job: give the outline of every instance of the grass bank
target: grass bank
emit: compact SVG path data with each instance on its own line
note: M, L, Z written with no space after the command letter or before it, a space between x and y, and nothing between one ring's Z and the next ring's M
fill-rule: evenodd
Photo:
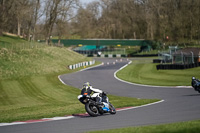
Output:
M7 122L20 121L34 119L46 118L58 116L62 116L74 114L79 113L85 113L85 109L83 104L78 101L77 97L80 93L79 89L64 85L59 81L56 74L49 74L51 75L33 76L12 80L7 80L1 81L1 93L0 106L0 122ZM158 100L141 99L121 97L109 95L109 99L113 104L117 108L128 106L136 106L150 103Z
M124 80L135 83L148 85L167 86L190 86L191 84L191 80L192 76L199 77L200 77L199 73L198 72L200 71L200 67L190 69L180 70L158 70L157 71L156 66L158 64L152 63L153 58L135 58L132 63L117 73L117 77Z
M4 47L4 48L11 45L12 44L18 45L19 44L23 43L27 43L27 41L16 36L12 36L5 35L1 36L0 37L0 47Z
M91 58L87 58L83 56L65 48L51 47L47 46L43 47L39 47L36 45L43 45L39 44L35 45L34 43L30 44L24 40L15 40L17 44L10 42L14 42L13 38L3 38L3 40L1 36L0 59L0 122L6 122L21 121L33 119L37 119L50 117L61 116L72 114L81 113L85 112L84 107L77 99L77 97L80 93L79 89L69 86L64 85L58 80L58 75L62 74L69 73L82 69L82 68L75 70L69 70L68 65L91 60ZM136 106L145 104L157 101L157 100L140 99L121 97L113 96L109 95L110 100L116 108L120 107L129 106ZM6 47L3 46L6 44Z
M92 60L89 58L87 58L83 56L65 48L51 47L46 47L44 48L38 48L24 49L16 50L8 49L4 48L0 49L0 79L10 79L22 77L27 76L37 75L41 75L53 73L57 73L67 71L71 71L68 69L68 65L69 65L80 62Z
M99 131L89 132L90 133L121 133L199 133L200 131L200 120L195 121L184 122L169 124L161 125L149 126L133 127L124 128L108 130Z
M79 90L75 88L68 86L63 85L58 79L58 74L71 73L77 70L69 70L68 65L80 62L92 60L89 58L87 58L65 48L51 47L44 47L42 48L14 49L1 48L0 55L0 95L0 122L9 122L22 120L35 119L46 117L57 116L79 112L81 112L79 103L78 103L76 98L78 94Z

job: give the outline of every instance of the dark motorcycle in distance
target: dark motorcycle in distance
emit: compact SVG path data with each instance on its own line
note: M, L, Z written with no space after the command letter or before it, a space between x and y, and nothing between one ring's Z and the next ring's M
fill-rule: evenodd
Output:
M106 103L102 102L100 105L97 101L96 103L96 97L92 97L86 93L82 94L84 95L79 95L78 98L81 103L85 105L85 109L87 113L91 116L95 117L99 115L103 115L105 113L116 114L116 112L115 108L110 102Z
M195 78L196 77L192 77L192 81L191 84L195 91L198 91L200 94L200 80Z

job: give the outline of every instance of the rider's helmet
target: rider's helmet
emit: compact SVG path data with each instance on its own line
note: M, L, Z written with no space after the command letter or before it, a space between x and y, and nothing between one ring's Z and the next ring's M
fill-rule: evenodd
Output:
M195 77L192 77L193 80L195 80Z
M88 82L87 82L83 84L83 88L89 89L88 88L90 87L90 83Z

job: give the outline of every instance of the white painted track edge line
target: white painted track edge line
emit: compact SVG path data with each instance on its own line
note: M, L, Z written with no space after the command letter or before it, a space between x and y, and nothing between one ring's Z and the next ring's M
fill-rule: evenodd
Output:
M166 100L162 100L152 103L139 106L132 107L128 108L122 109L117 110L117 112L122 111L133 109L135 109L143 107L147 107L148 106L157 104L165 101Z
M140 86L147 87L163 88L193 88L190 86L160 86L146 85L134 83L126 81L121 79L116 76L117 72L118 72L126 67L133 62L131 60L129 63L123 66L119 69L116 71L115 70L114 76L116 79L120 81L128 84Z
M69 116L65 117L61 117L45 118L41 119L41 121L34 122L20 122L4 123L0 123L0 127L3 126L7 126L16 125L23 124L34 123L45 122L49 121L62 120L75 118L75 116ZM153 87L164 87L162 86L156 86L142 85L129 82L119 79L116 75L117 72L121 70L133 62L131 60L130 62L119 69L114 73L114 77L118 80L122 82L124 82L130 84L142 86ZM117 110L117 112L122 111L133 109L144 107L156 104L163 102L164 102L164 100L160 100L160 101L144 105L132 107L128 108L122 109ZM86 68L85 70L93 68L102 65L101 63L100 65L99 65L92 67ZM59 77L62 75L59 75L58 77L61 82L66 85L63 80ZM48 120L46 121L42 121L43 120ZM84 71L84 70L80 70L80 71ZM176 86L179 87L181 86Z
M67 85L60 77L62 75L59 75L58 78L62 84Z
M102 62L101 64L94 66L83 69L79 70L82 71L84 71L90 69L101 66L102 65L104 64Z
M57 117L49 118L45 118L31 122L19 122L5 123L0 123L0 127L3 126L5 126L18 125L25 124L38 123L43 122L47 122L61 120L65 120L74 118L77 116L68 116L64 117ZM125 108L119 109L115 109L118 111L116 112L124 111L128 110L135 109L143 107L148 107L146 106L154 105L159 103L164 102L164 100L160 100L160 101L152 103L139 106Z
M4 123L0 123L0 127L5 126L19 125L26 124L39 123L43 122L47 122L61 120L65 120L75 118L75 116L68 116L64 117L57 117L49 118L45 118L31 122L25 122L27 121L23 122L18 122Z
M81 69L80 71L76 71L79 72L84 71L90 69L101 66L102 65L104 64L102 63L96 66L88 67L89 68ZM59 75L58 78L62 84L63 83L64 85L68 85L59 77L62 75Z

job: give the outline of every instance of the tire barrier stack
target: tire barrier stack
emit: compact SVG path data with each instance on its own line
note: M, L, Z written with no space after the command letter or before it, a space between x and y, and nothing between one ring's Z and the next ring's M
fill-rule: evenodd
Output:
M90 54L86 56L91 57L101 57L105 58L103 57L109 58L113 58L117 57L118 58L123 57L127 57L127 55L125 54L107 54L95 55L96 54L92 55L94 54Z
M129 54L128 57L154 57L159 55L157 54L147 54L139 55Z
M161 63L163 61L160 59L153 59L153 63Z
M83 62L71 65L70 65L67 67L71 70L78 68L87 66L95 64L95 60L91 61Z
M200 66L200 62L196 63L188 64L161 64L156 66L157 68L157 70L163 69L161 70L170 69L187 69L191 68L198 67Z
M88 54L87 57L100 57L105 58L103 57L110 58L114 58L127 57L151 57L158 56L158 54L154 54L142 55L138 55L124 54L100 54L102 55L94 54Z
M167 60L159 59L153 59L153 63L171 63L173 61L171 59Z

